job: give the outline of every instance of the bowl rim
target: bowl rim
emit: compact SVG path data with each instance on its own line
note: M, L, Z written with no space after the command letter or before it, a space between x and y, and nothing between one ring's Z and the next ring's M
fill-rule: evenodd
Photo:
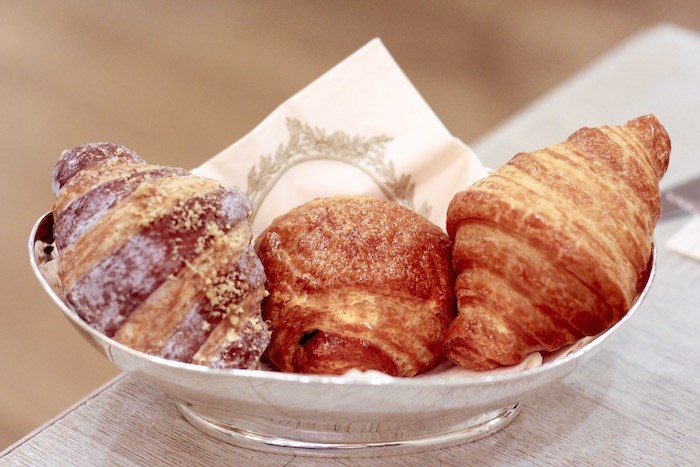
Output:
M53 224L53 213L49 211L37 219L30 233L28 245L30 264L40 284L67 318L72 322L108 348L114 347L131 356L157 366L181 372L193 372L206 377L237 377L250 379L303 384L377 386L386 385L401 387L429 388L434 386L445 387L455 386L465 387L504 383L531 378L567 365L583 356L602 344L634 315L648 293L656 273L657 249L654 241L652 248L644 285L638 293L634 302L623 318L608 329L580 348L562 358L547 362L539 366L518 371L481 376L463 375L432 375L428 377L396 377L380 374L369 376L363 373L356 375L324 375L293 373L263 370L235 369L219 369L188 363L171 360L148 354L131 348L106 336L93 328L79 317L54 290L41 272L35 254L35 245L39 231L49 223Z

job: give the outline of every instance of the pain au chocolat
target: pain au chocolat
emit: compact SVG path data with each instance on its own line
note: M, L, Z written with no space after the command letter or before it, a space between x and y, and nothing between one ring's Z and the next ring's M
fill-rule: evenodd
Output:
M515 364L534 351L551 351L606 330L623 317L633 302L647 271L653 244L653 232L660 214L659 181L667 169L671 145L666 131L656 118L650 115L635 119L622 126L606 126L579 129L564 142L529 153L518 154L508 164L454 197L447 212L447 230L454 242L453 263L457 276L455 288L459 314L449 329L446 340L446 353L451 360L467 368L481 370Z
M64 151L54 169L53 186L57 199L53 210L55 247L57 251L59 277L66 300L82 319L98 331L134 349L169 359L220 368L255 368L269 340L269 333L260 313L265 281L264 270L251 245L251 203L240 191L215 181L194 176L184 169L150 165L127 148L110 143L94 143Z
M412 376L430 369L444 359L443 342L447 327L454 317L453 276L450 264L451 243L444 232L425 218L395 203L366 197L345 196L315 199L277 218L257 241L257 250L266 270L269 295L263 303L263 316L269 321L272 332L268 353L270 359L281 371L323 374L342 374L352 369L381 371L394 376Z

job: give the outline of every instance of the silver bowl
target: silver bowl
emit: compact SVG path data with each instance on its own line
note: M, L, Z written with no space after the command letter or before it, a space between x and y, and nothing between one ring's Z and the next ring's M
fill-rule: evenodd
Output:
M30 262L39 282L78 331L118 367L132 374L173 399L184 416L195 427L216 438L245 448L290 454L344 456L366 456L400 454L442 448L482 438L500 430L513 420L525 398L561 379L601 349L604 343L633 316L650 288L655 272L656 250L653 250L644 286L635 302L624 318L604 333L552 358L533 368L485 374L435 371L424 377L398 378L372 372L333 376L293 374L261 370L222 370L168 360L131 349L91 328L72 310L44 274L37 254L36 242L52 243L52 217L50 213L41 217L34 226L29 241Z

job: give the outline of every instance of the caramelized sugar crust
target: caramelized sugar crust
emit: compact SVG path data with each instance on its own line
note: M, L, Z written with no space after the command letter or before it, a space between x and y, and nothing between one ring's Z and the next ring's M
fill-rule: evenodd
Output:
M276 219L258 240L257 250L266 270L269 295L263 305L264 317L271 323L272 339L268 352L270 358L282 371L335 374L340 374L352 368L378 370L394 375L411 376L433 367L443 358L442 343L447 327L454 317L453 278L450 262L451 244L446 234L423 217L395 203L366 197L333 197L314 200Z

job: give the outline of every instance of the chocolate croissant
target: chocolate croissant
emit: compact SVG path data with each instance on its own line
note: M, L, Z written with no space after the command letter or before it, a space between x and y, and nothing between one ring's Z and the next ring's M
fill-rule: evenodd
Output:
M495 173L455 196L447 211L447 231L454 242L453 263L457 276L455 288L459 313L446 335L446 353L452 361L467 368L481 370L515 364L534 351L552 351L586 336L595 335L607 329L623 317L632 304L648 269L655 225L660 215L659 182L669 163L670 141L665 130L654 116L644 116L622 125L579 129L564 142L530 153L520 153Z
M453 276L450 264L451 243L444 232L425 218L395 203L366 197L333 197L314 200L278 217L258 239L257 250L266 270L269 295L263 303L263 315L270 323L272 336L268 351L269 359L282 371L323 374L341 374L351 369L375 370L396 376L412 376L427 370L444 360L443 341L449 323L454 319Z
M265 282L264 270L251 244L251 203L241 192L214 181L194 176L184 169L150 165L127 148L110 143L95 143L64 151L54 169L53 184L57 199L53 209L55 246L58 258L58 272L66 300L83 320L102 333L134 349L169 359L220 368L255 368L269 340L269 332L260 314Z

